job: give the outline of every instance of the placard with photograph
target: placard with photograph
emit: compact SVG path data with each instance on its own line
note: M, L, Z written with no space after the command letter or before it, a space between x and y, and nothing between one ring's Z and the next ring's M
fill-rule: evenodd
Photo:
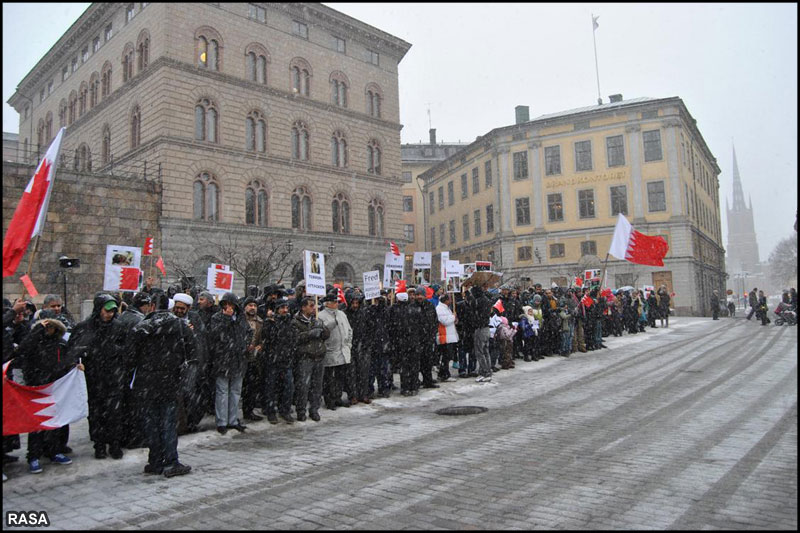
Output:
M326 296L326 289L324 255L323 253L306 250L304 252L304 275L306 283L306 294L318 296Z
M116 245L107 245L105 264L104 281L103 290L117 292L135 292L139 289L141 278L141 248L135 247Z

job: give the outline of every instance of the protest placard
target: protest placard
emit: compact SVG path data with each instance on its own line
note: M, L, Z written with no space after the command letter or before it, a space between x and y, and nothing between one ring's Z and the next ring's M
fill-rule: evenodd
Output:
M107 245L105 264L104 281L103 290L107 291L122 292L135 292L139 289L139 285L141 280L141 248L135 247L115 245Z
M326 292L325 270L324 259L324 254L307 250L304 250L304 273L306 284L306 295L325 296Z
M385 253L384 276L383 282L385 287L389 288L394 287L395 281L403 279L404 261L404 255L395 255L390 252Z
M417 285L429 285L431 282L431 252L414 252L412 281Z
M363 273L363 290L365 299L369 300L380 296L380 272L376 270Z

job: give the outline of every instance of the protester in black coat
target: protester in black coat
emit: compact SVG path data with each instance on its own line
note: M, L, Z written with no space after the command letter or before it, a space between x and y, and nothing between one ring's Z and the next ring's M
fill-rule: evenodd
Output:
M438 329L438 318L434 304L426 299L426 288L422 286L418 286L415 293L415 303L420 309L420 326L415 335L419 340L418 345L420 352L420 369L422 377L422 388L439 388L432 375L433 367L437 364L436 337Z
M288 312L288 299L282 298L273 301L274 315L264 321L261 331L261 342L265 356L265 375L266 413L269 423L277 423L276 411L288 424L295 422L290 412L294 396L294 378L293 369L297 339L297 332L293 322L293 318Z
M117 325L122 336L122 356L125 367L125 376L124 385L128 385L133 377L133 340L132 329L139 323L152 311L150 292L143 291L135 295L130 306L117 318ZM144 421L141 403L129 386L123 386L123 401L122 412L123 436L121 441L125 447L130 448L142 447L147 445L144 429Z
M370 397L378 396L385 398L391 395L392 378L390 364L390 355L392 351L392 341L389 328L389 307L387 307L385 298L383 295L376 299L375 305L367 305L365 309L365 328L369 332L365 339L365 347L370 358L369 389ZM377 389L374 387L377 380Z
M369 336L373 333L367 329L367 316L364 307L364 296L351 290L346 293L347 308L345 312L353 332L351 348L351 362L347 369L351 375L347 381L354 390L348 392L348 398L353 398L355 404L359 401L367 404L371 403L369 388L370 380L369 380L371 357L369 347Z
M110 294L100 293L94 299L93 311L89 318L75 326L70 336L67 348L70 357L78 359L86 368L86 377L89 411L89 426L90 438L94 444L95 458L100 459L107 457L106 446L110 446L109 453L113 458L118 459L122 457L121 441L123 437L122 428L123 413L122 409L123 391L127 377L126 366L123 356L124 332L116 322L118 303Z
M405 292L396 294L397 301L390 309L389 328L401 378L401 395L406 396L416 395L419 387L418 381L419 373L419 359L420 351L418 347L419 339L415 338L421 321L421 308L409 302L409 293Z

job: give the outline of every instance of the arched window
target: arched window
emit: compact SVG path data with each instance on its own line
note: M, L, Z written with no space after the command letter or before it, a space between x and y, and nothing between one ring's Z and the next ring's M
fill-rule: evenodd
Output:
M262 46L257 43L253 43L246 48L246 72L248 80L263 84L267 84L267 77L266 73L269 60L268 52Z
M347 167L347 143L344 134L340 131L335 131L331 138L331 149L332 165L336 167Z
M86 112L87 108L88 96L88 86L86 82L82 82L79 89L79 97L78 95L79 106L78 117L82 116Z
M343 73L338 71L331 74L330 80L331 86L331 100L334 105L345 108L348 107L348 97L347 93L349 85L347 78Z
M379 175L381 174L381 150L380 145L377 140L373 139L367 144L367 173Z
M252 111L248 116L246 120L246 146L247 150L254 151L262 153L266 153L266 122L259 111Z
M99 76L97 72L95 72L90 76L89 89L89 105L90 109L95 107L98 103L98 99L100 86Z
M134 71L134 48L133 44L129 42L125 45L123 53L122 61L123 73L123 83L127 82L133 77Z
M67 123L67 103L65 99L62 99L59 105L59 127L65 127Z
M91 160L91 156L89 148L84 142L79 147L75 152L74 163L74 171L86 171L90 172L92 167Z
M216 71L220 71L221 47L221 39L218 33L210 27L205 27L198 30L195 35L196 41L198 65L209 70Z
M268 193L259 180L255 180L248 185L245 192L246 224L256 225L266 227L268 224Z
M310 90L311 68L307 61L301 58L295 58L290 62L291 80L291 86L293 93L308 97L310 96Z
M111 157L111 138L110 129L107 123L103 128L102 139L102 145L101 156L103 165L109 164Z
M352 266L347 263L339 263L333 270L333 277L335 283L352 284L355 280L355 272Z
M53 117L52 112L48 112L45 119L45 137L48 143L53 136L52 131L52 127Z
M38 123L37 132L37 143L40 149L45 143L45 127L44 120L40 118Z
M77 93L74 91L72 91L69 97L68 110L68 125L70 125L74 122L76 118L77 98Z
M346 196L342 193L338 193L333 199L332 204L332 231L335 233L339 233L350 234L350 203Z
M207 172L203 172L196 177L193 187L193 216L194 220L219 221L219 187L216 178L211 174Z
M366 89L366 102L367 114L373 117L380 118L381 116L382 91L378 85L374 83L369 83Z
M110 62L106 61L101 70L101 95L104 100L107 97L111 94L112 86L112 66Z
M308 148L309 142L309 135L306 125L301 121L297 121L293 124L292 131L292 158L299 160L308 160L308 156L309 152Z
M373 199L368 206L368 219L369 235L375 237L384 237L384 206L379 200Z
M217 142L217 125L218 115L215 103L209 99L205 98L198 101L195 107L195 139L216 143Z
M130 131L131 135L130 139L131 149L137 148L140 144L141 138L141 114L140 109L137 104L133 109L131 113L130 126Z
M142 72L149 64L149 51L150 37L148 32L143 30L139 35L137 42L138 66L138 72Z
M305 187L299 187L293 191L291 203L292 211L292 228L309 231L313 228L311 222L312 204L311 197Z

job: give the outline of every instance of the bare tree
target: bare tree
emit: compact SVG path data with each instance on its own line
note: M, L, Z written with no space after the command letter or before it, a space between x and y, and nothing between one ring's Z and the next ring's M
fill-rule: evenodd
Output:
M770 279L783 288L790 286L796 285L797 279L797 264L798 256L797 233L779 242L769 256L769 271Z
M245 288L251 285L260 286L270 280L281 282L293 264L289 259L290 251L287 243L272 237L264 237L257 240L243 238L240 234L234 232L226 235L217 241L205 238L200 246L207 253L219 258L219 261L230 266L231 270L245 280Z

